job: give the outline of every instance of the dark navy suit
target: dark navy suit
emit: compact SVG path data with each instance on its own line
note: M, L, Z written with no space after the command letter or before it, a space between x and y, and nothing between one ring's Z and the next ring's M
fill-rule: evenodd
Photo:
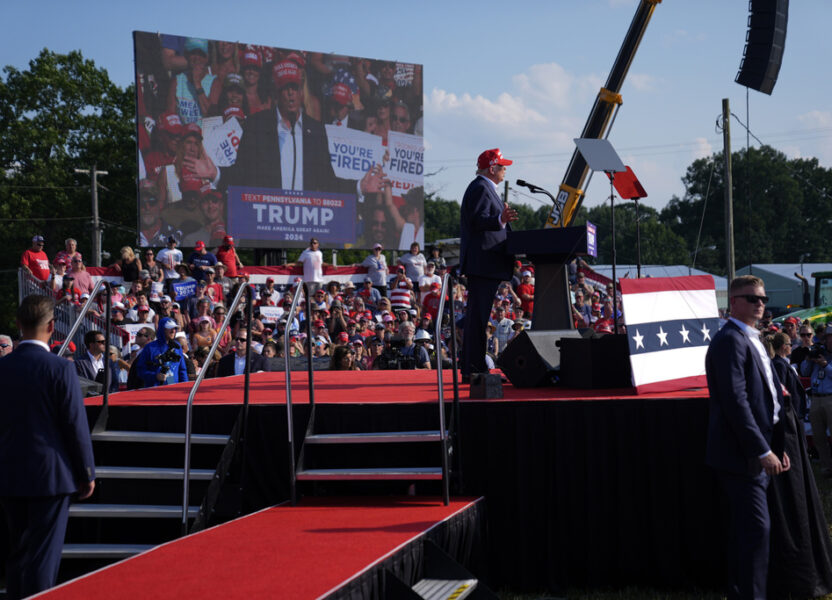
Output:
M500 282L512 278L514 257L506 252L506 240L510 225L502 226L500 220L504 205L491 181L479 175L467 188L462 201L460 223L460 272L466 276L468 284L468 300L463 330L463 345L460 369L463 375L487 371L485 360L486 348L486 326L496 292Z
M93 381L98 381L98 372L93 368L92 361L86 352L82 357L74 361L77 373L80 376ZM115 392L119 391L119 385L118 376L119 370L117 364L113 361L109 359L110 371L110 392ZM103 385L104 381L102 372L99 383Z
M731 543L728 555L731 579L728 598L765 598L768 568L770 523L766 493L771 478L761 469L760 458L770 450L782 457L782 427L774 425L774 400L767 382L762 359L749 338L734 322L728 321L710 343L706 357L706 369L710 397L706 463L715 469L731 505ZM775 390L782 415L783 398L779 378L771 368Z
M26 596L55 585L68 515L69 495L77 491L80 484L93 480L95 475L91 440L79 382L73 363L34 343L21 343L15 351L0 359L0 379L5 387L0 397L0 503L5 511L10 533L10 551L7 573L7 591L11 598Z

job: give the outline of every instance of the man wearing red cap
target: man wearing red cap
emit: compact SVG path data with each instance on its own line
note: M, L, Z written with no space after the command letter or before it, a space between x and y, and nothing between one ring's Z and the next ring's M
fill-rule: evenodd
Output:
M504 158L498 147L482 152L477 161L477 176L469 185L463 197L460 222L460 272L467 277L468 289L468 301L464 321L461 366L463 381L469 380L472 373L488 372L485 360L486 348L486 326L491 310L492 300L500 282L512 278L514 257L506 251L505 245L510 223L518 218L517 212L501 200L497 186L504 180L506 168L513 162Z
M204 280L206 269L214 267L218 262L216 256L207 250L204 241L200 240L196 242L194 251L188 258L187 262L194 278L198 281Z
M235 251L233 237L227 234L223 239L223 244L216 250L215 255L218 261L225 265L225 275L230 278L237 277L242 274L241 270L243 266Z

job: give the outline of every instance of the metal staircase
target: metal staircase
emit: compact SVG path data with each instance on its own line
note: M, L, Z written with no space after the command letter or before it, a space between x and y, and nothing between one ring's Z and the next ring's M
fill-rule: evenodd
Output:
M291 503L296 504L296 481L417 481L432 480L441 481L444 504L448 505L450 497L450 463L453 446L451 442L452 428L446 427L446 409L444 400L443 373L441 366L441 319L438 319L435 336L435 346L437 350L438 418L438 428L433 430L350 432L321 433L317 424L313 382L311 369L309 375L309 388L311 411L308 425L296 468L292 468ZM317 464L326 461L324 449L329 449L329 458L341 457L350 445L379 445L388 448L390 444L438 444L438 452L434 454L435 464L427 466L376 466L324 467ZM294 457L290 371L286 365L286 394L289 428L290 454ZM441 296L438 314L443 315L449 279L447 273L442 279ZM458 392L456 372L454 368L454 410L449 422L458 421ZM299 288L295 294L289 319L293 318L299 294ZM451 329L452 356L455 360L455 332ZM309 455L313 448L318 448L316 460L311 461ZM309 462L316 462L314 469L307 466ZM378 455L386 457L387 451ZM455 326L451 317L451 327Z
M210 351L208 360L190 390L183 432L168 432L107 429L110 418L109 399L109 381L105 381L102 408L91 434L96 460L104 459L104 464L96 465L96 489L91 502L70 505L67 541L62 552L62 559L90 559L101 562L110 562L132 556L206 525L213 512L220 488L228 473L233 457L244 443L245 423L248 414L249 364L247 359L243 406L230 434L192 433L192 414L194 397L208 370L217 345L229 323L227 318ZM247 296L247 316L250 325L252 292L250 286L240 286L228 312L236 311L243 296ZM191 468L193 446L198 446L200 468ZM201 486L197 504L189 502L192 485ZM109 287L103 286L107 297L107 323L110 309ZM137 462L129 457L141 457L142 465L124 464ZM67 571L77 572L79 568L68 566ZM91 297L102 286L100 281ZM104 377L109 378L110 372L107 368ZM135 480L144 481L139 488Z

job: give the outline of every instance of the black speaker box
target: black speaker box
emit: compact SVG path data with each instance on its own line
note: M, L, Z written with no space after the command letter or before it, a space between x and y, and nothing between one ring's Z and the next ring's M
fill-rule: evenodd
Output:
M615 388L632 388L632 382L627 335L619 334L586 339L563 339L561 343L561 357L560 380L564 387L584 389Z
M498 359L497 364L512 384L517 387L536 387L548 385L552 385L554 372L561 364L561 349L558 344L563 338L581 339L581 333L576 330L558 330L522 331L518 336L511 340Z
M738 74L735 79L737 83L770 95L777 80L784 52L787 28L789 0L750 0L749 7L748 29L746 36L746 43Z

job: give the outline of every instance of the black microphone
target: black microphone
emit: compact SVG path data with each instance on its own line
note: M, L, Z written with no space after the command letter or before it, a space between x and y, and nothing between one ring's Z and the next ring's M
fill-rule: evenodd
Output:
M516 185L523 187L527 187L530 191L535 192L542 191L544 189L520 179L516 180Z

